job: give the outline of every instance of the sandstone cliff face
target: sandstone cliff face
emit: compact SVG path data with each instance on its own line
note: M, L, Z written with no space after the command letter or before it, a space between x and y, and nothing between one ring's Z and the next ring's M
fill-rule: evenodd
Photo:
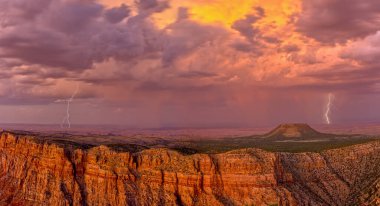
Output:
M20 137L4 132L0 138L0 205L354 205L379 204L380 152L380 143L376 142L319 153L292 154L288 153L271 153L256 149L247 149L212 155L198 154L186 156L166 149L152 149L133 154L113 151L104 146L83 150L68 146L63 148L53 144L39 143L28 137Z

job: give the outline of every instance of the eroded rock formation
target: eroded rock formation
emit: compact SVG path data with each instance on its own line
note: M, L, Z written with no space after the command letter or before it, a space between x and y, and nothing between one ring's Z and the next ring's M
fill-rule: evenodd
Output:
M100 146L85 150L71 146L64 147L37 141L32 137L16 136L7 132L2 132L0 139L0 205L213 205L379 205L380 153L380 141L317 153L292 154L288 153L272 153L257 149L246 149L211 155L205 154L183 155L177 152L165 149L149 149L138 153L116 152L104 146Z

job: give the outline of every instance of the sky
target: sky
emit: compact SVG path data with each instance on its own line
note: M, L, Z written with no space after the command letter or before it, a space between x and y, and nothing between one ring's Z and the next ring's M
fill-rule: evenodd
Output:
M380 122L380 1L374 0L204 0L0 0L0 123L15 123L62 124L68 113L71 124L114 124L143 128L180 127L251 127L290 122L301 122L313 124L334 124Z

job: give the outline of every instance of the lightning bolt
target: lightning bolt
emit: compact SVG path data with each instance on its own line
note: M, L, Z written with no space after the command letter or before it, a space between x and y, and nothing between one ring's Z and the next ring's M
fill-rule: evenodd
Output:
M66 124L68 129L72 128L71 127L70 116L70 103L74 101L74 99L77 94L79 90L79 85L77 85L75 90L71 96L70 98L61 100L57 100L56 102L65 102L66 104L66 116L64 117L62 122L60 126L62 127L60 128L65 128Z
M326 106L325 115L324 113L326 124L330 125L331 123L330 117L331 109L332 101L333 103L334 95L331 93L329 93L328 96L328 101Z

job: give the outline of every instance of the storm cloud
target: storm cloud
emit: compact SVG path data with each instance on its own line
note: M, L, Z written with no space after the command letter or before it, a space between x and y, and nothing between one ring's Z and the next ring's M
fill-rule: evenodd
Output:
M326 43L343 43L348 40L366 37L368 35L376 33L379 29L380 21L380 2L376 0L365 0L361 1L353 0L303 0L303 9L299 16L299 19L297 25L299 31L316 40Z
M324 120L320 116L326 94L333 93L340 99L353 99L366 94L364 104L371 108L377 103L380 86L379 60L380 54L379 22L380 2L372 0L357 1L353 0L276 0L272 2L239 1L147 0L127 1L117 4L108 0L0 0L0 108L16 107L15 112L22 116L18 109L22 107L34 115L34 107L48 108L42 117L56 115L52 108L61 106L54 100L68 98L78 84L77 107L83 109L81 123L132 123L138 126L169 126L240 125L269 124L282 121L309 121L318 123ZM353 111L361 105L354 103L339 114L342 122L359 115L366 119L367 113L359 114Z

